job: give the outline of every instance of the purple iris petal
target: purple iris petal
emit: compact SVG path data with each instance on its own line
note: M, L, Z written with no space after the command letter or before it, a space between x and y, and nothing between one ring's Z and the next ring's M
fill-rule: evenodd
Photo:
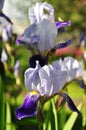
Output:
M70 20L66 22L59 21L54 23L56 23L56 26L58 29L66 26L70 26L71 25L71 21Z
M0 17L2 17L6 19L9 23L13 24L9 17L4 14L5 13L0 12Z
M61 96L65 99L67 103L69 108L73 111L78 113L79 117L81 114L79 110L78 110L70 97L65 93L56 93Z
M33 95L29 93L25 98L23 105L18 108L17 107L16 114L17 117L20 121L22 118L29 117L33 116L37 114L37 105L40 95L39 94L35 94Z

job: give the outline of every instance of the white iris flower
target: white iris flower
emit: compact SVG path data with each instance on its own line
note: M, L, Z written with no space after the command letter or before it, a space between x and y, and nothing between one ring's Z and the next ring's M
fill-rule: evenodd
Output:
M41 96L42 95L45 95L50 96L61 90L67 82L72 81L72 80L77 78L81 76L82 76L82 69L78 61L71 57L69 57L65 58L62 62L62 59L60 59L54 62L51 63L53 64L48 65L44 65L42 68L37 60L36 63L36 67L34 68L30 68L26 70L24 75L25 77L25 84L28 90L30 91L35 90L39 92Z
M23 35L22 35L17 39L17 43L21 43L23 44L32 51L32 50L36 51L37 50L39 54L39 51L41 55L44 55L44 53L50 51L55 45L55 39L57 35L57 29L54 23L49 21L50 20L43 20L40 24L34 25L36 24L31 24L33 25L29 27L24 31Z

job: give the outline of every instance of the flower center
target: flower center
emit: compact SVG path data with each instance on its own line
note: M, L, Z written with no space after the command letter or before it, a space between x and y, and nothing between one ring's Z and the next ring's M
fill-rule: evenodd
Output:
M30 67L35 68L36 66L36 61L39 61L39 63L41 67L47 64L48 62L46 57L42 57L41 55L35 55L31 57L29 61Z

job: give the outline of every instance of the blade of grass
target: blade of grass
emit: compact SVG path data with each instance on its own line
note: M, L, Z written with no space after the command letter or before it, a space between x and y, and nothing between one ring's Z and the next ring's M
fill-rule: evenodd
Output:
M78 116L78 114L74 112L73 114L72 112L72 114L69 118L65 125L64 126L63 130L72 130L72 128ZM82 106L82 102L80 105L79 103L78 109L80 110Z
M50 118L51 109L49 108L51 108L51 104L49 102L48 107L48 108L45 119L43 126L43 130L47 130Z
M51 126L51 122L49 120L48 126L48 130L52 130Z
M83 106L83 125L85 128L86 124L86 90L85 90L83 98L84 105Z
M10 106L8 102L6 102L6 130L12 130L11 117L11 115Z
M55 106L54 100L52 98L51 102L52 100L52 105L53 111L55 122L55 130L58 130L58 119L57 112Z
M3 89L3 85L1 77L0 78L0 130L4 130L4 125L5 127L4 123L5 125L4 121L5 123L5 101Z

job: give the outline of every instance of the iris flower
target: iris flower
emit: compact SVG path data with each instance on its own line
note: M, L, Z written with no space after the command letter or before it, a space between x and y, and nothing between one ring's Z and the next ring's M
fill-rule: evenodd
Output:
M70 43L70 40L67 41L61 44L60 43L56 44L58 43L55 43L55 40L57 36L58 30L55 24L55 23L52 22L46 19L45 18L42 22L36 25L35 23L29 26L24 32L17 40L16 42L24 45L24 46L30 50L31 50L32 53L37 54L45 55L47 53L51 50L54 49L65 47L69 45L70 45L71 41ZM58 26L60 26L59 24ZM63 24L62 25L63 27Z
M31 54L39 54L44 55L48 53L51 49L64 48L66 46L70 45L70 40L67 41L62 44L55 45L55 38L56 38L58 33L58 29L63 28L66 26L70 26L71 25L71 21L70 20L66 22L61 21L55 22L54 21L54 10L52 6L46 2L42 3L43 2L38 2L30 8L29 11L30 26L29 27L25 29L24 33L18 38L16 42L24 45L33 53ZM45 11L46 9L46 13Z
M68 103L70 108L74 111L79 112L75 106L70 98L67 94L59 93L59 91L63 88L65 84L77 78L82 77L82 69L78 61L71 57L68 57L64 59L65 60L60 59L51 63L52 64L42 66L42 68L40 64L39 65L39 61L36 61L36 67L34 68L29 68L26 70L24 75L25 79L25 83L26 87L29 91L29 93L25 98L23 105L18 108L17 107L16 114L17 118L20 119L25 118L23 117L28 117L33 116L37 114L37 106L38 102L42 97L42 101L46 102L47 100L57 94L58 94L64 97ZM72 102L72 104L70 103Z
M67 101L68 105L71 110L76 112L79 114L80 114L79 110L76 107L71 99L67 94L60 92L66 84L75 79L77 79L77 80L81 87L86 89L86 86L85 86L83 81L82 80L78 80L78 78L82 77L83 72L81 67L78 61L71 57L64 58L64 60L60 59L51 63L52 64L48 64L48 60L46 56L48 53L52 51L57 49L66 47L66 46L70 45L70 40L67 41L63 43L56 43L55 41L58 33L58 29L67 26L68 26L72 23L70 21L64 22L61 21L55 22L51 20L54 20L53 12L54 14L53 7L46 3L46 2L42 4L41 2L38 3L35 4L37 5L32 6L29 11L29 16L31 25L26 29L25 30L23 34L17 39L17 43L21 43L22 44L32 52L32 55L29 61L30 65L30 68L27 69L24 74L25 80L25 85L29 92L29 94L27 94L23 103L16 111L16 115L19 120L26 117L30 117L40 113L39 112L39 104L41 104L41 111L42 111L44 103L46 102L57 94L61 96ZM45 10L49 13L44 13L44 11Z
M50 21L54 22L54 18L55 20L54 15L54 10L53 6L49 4L46 2L42 3L44 2L38 2L30 8L29 9L28 13L30 22L30 24L35 24L33 23L37 24L41 23L44 19L46 19ZM64 22L61 20L57 21L59 22L55 22L55 23L58 29L59 28L66 26L70 26L71 25L71 21Z

